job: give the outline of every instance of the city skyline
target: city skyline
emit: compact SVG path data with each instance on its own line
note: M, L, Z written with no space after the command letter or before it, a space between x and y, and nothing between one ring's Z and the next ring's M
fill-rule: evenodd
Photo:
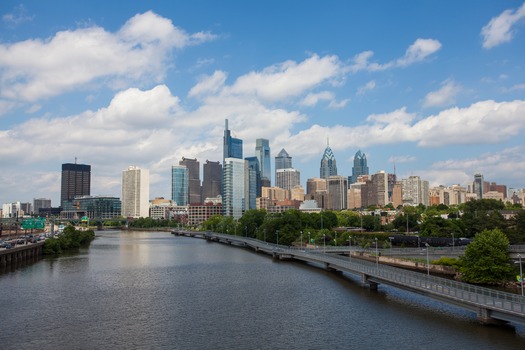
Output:
M35 198L50 198L56 207L60 197L60 164L78 162L92 165L91 194L120 197L120 172L132 163L150 170L151 197L170 197L170 170L182 157L223 162L221 142L225 119L229 120L232 138L243 140L243 157L255 156L256 139L266 139L274 153L285 148L294 159L294 167L301 172L302 185L319 174L319 161L328 139L337 160L338 174L351 177L355 151L365 152L370 173L395 171L399 179L417 175L435 185L471 184L475 174L483 174L485 179L515 188L524 188L525 148L522 138L525 125L525 68L525 3L513 1L477 1L475 5L465 2L449 4L438 1L408 1L402 9L390 1L350 2L255 1L247 3L206 1L183 4L167 2L132 3L125 7L96 0L87 5L53 0L44 4L34 0L21 3L7 0L0 5L0 203L31 202Z

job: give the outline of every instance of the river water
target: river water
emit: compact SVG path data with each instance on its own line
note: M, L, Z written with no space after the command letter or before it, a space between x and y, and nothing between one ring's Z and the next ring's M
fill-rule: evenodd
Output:
M276 261L264 254L194 238L176 237L168 233L100 231L90 247L75 255L44 260L0 274L0 290L2 301L0 312L0 349L449 349L525 349L525 326L493 327L479 325L472 313L430 300L418 295L380 285L376 292L363 288L355 276L334 274L306 264Z

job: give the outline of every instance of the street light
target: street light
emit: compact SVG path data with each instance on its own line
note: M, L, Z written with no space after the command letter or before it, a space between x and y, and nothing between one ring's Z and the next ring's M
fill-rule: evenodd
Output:
M247 226L245 226L245 238L247 238Z
M376 267L378 270L378 263L379 259L377 258L379 258L378 253L378 242L377 237L373 238L375 239L376 251Z
M393 246L393 242L392 242L394 238L395 237L389 237L390 243L390 247L392 250Z
M279 245L279 230L276 230L277 241L277 245Z
M310 236L310 232L308 232L308 242L307 246L310 251L310 243L311 241Z
M351 261L351 237L350 235L348 239L349 241L349 257Z
M429 244L427 243L425 243L426 248L427 262L427 276L429 276Z
M452 250L454 250L455 246L454 232L452 232L451 234L452 236L452 240L453 238L452 243Z
M302 242L303 237L303 233L304 232L300 231L300 246L302 250L303 246L303 242L302 244L303 240Z
M518 253L517 255L519 259L520 269L520 275L521 291L521 295L524 296L523 278L522 265L522 256Z
M327 235L323 234L323 249L325 254L326 252L326 242L325 238L326 236Z

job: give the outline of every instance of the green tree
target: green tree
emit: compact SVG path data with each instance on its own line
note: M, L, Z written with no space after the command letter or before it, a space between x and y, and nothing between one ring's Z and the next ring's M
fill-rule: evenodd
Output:
M482 284L496 284L510 279L513 275L513 268L509 263L509 252L508 254L509 241L505 234L497 228L492 230L485 230L475 236L473 242L468 245L465 251L465 255L461 259L461 279L467 282Z
M511 244L521 244L525 243L525 210L519 210L513 218L509 220L509 224L506 232L508 237Z

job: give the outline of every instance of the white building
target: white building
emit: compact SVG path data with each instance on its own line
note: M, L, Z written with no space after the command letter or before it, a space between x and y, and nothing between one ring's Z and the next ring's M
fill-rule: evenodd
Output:
M416 206L420 204L427 206L429 206L429 185L428 181L421 180L419 176L411 176L407 179L402 179L402 196L404 205L411 205Z
M283 169L276 169L276 187L282 188L288 190L290 190L296 186L300 186L300 171L296 169L292 168L287 168Z
M127 170L122 170L122 216L136 218L149 216L149 170L140 168L135 166L129 166Z
M2 217L5 218L11 218L22 217L23 213L21 209L21 203L19 202L13 202L15 203L11 203L3 204L2 209Z

